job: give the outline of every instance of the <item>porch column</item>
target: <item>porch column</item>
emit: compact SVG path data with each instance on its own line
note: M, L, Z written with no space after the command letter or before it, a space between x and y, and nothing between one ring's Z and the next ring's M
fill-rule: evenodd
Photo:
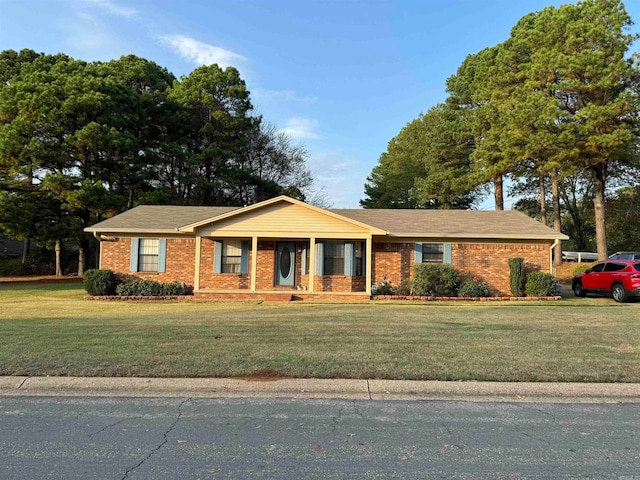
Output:
M371 295L372 279L372 237L370 234L366 239L366 249L365 247L366 253L366 264L365 268L366 276L365 274L366 284L365 286L367 295Z
M315 237L310 237L309 248L309 261L308 270L309 268L308 279L309 283L308 287L308 291L313 294L314 290L315 265Z
M256 289L257 267L257 256L258 236L254 236L252 239L252 244L251 267L251 274L250 291L255 293Z
M200 276L201 254L201 244L202 236L196 236L195 241L195 261L194 284L194 291L198 291L200 288Z

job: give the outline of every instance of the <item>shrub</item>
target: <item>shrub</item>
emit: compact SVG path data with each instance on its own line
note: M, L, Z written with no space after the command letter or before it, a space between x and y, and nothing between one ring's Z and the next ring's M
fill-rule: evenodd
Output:
M463 281L458 290L458 297L489 297L489 289L485 283L474 278Z
M410 285L412 294L423 296L456 296L458 288L460 284L460 277L458 273L451 265L433 264L419 264L414 267L414 278L411 280Z
M531 272L528 276L525 288L526 294L528 296L549 296L554 294L555 290L555 280L552 274L544 272Z
M27 265L23 264L20 258L14 259L0 259L0 276L18 276L27 275L31 273Z
M163 289L163 295L168 296L172 296L185 295L187 292L187 288L185 284L181 282L176 281L168 283L162 285Z
M110 295L114 294L118 285L113 271L105 269L89 269L84 272L84 288L89 294L93 296Z
M510 272L510 291L512 296L519 297L523 296L524 292L525 277L524 272L524 258L511 258L508 260Z
M372 292L376 295L393 295L394 293L394 289L391 284L391 282L384 279L377 285L372 288Z
M118 295L125 296L163 296L163 285L159 282L152 280L136 280L131 282L119 285L118 286L116 291Z
M398 295L403 296L410 295L411 291L409 283L409 282L404 281L406 282L402 282L399 286L395 288L395 294Z
M585 271L589 268L590 268L598 262L594 262L592 263L580 263L576 265L577 266L573 268L572 273L574 276L584 272Z

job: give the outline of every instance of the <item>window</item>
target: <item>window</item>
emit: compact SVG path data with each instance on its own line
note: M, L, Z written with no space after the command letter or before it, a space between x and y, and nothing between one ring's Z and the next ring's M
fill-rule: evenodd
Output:
M363 243L358 241L355 245L355 255L356 259L355 266L355 276L363 276Z
M222 252L221 273L234 273L238 274L241 273L242 249L242 245L240 240L225 240L222 245Z
M592 268L588 270L593 273L598 273L603 272L604 266L605 264L603 263L599 263L592 267Z
M444 263L444 244L436 243L422 243L422 263Z
M604 272L614 272L623 270L626 268L626 264L614 263L609 263L605 264Z
M324 260L323 264L324 268L323 275L345 275L345 242L324 242Z
M353 242L327 241L321 243L321 253L319 253L322 263L323 272L315 272L322 275L351 276L363 276L364 267L363 256L364 247L362 242Z
M159 239L140 238L139 240L138 251L138 272L158 272L159 244Z

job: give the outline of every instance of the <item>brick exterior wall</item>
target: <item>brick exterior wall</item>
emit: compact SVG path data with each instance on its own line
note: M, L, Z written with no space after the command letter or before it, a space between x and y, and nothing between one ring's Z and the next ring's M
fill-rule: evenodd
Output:
M412 269L414 261L414 243L374 243L372 247L372 285L378 284L384 280L390 281L393 286L398 286L409 280L412 274Z
M550 250L548 244L527 244L511 243L507 244L491 243L484 243L480 244L452 244L452 265L464 274L471 277L477 277L488 284L491 295L504 296L510 296L510 274L508 262L508 258L519 257L524 259L526 273L537 271L550 272Z
M452 265L465 276L477 277L488 284L492 295L510 296L508 258L524 257L526 271L549 271L550 252L548 243L452 243ZM163 282L181 281L193 287L195 264L195 238L178 239L172 238L167 239L166 261L166 273L146 272L130 272L131 238L119 238L114 241L102 241L101 268L113 270L123 282L138 279L151 279ZM373 243L372 274L372 284L378 284L385 278L397 287L411 278L414 259L414 243ZM213 239L203 238L201 246L200 289L250 290L250 274L213 274L214 243ZM269 240L258 240L256 289L269 291L276 288L274 275L276 242ZM331 292L336 293L365 292L365 277L327 276L315 276L314 287L315 292ZM297 286L308 287L309 277L301 272L301 242L296 243L296 267L293 291ZM251 266L251 252L248 266Z
M231 290L250 289L250 274L245 274L222 273L218 274L214 273L214 240L210 238L202 238L201 243L200 270L200 289L224 289ZM249 265L251 265L251 252L249 255Z
M101 241L101 268L113 270L121 281L131 281L137 279L150 279L165 283L176 281L183 282L190 286L194 284L195 261L195 239L191 238L185 239L167 239L166 252L166 271L162 273L152 272L130 272L131 238L118 238L114 241Z
M477 277L488 284L491 295L504 296L510 296L508 259L514 257L524 258L526 272L539 271L549 272L550 252L548 243L452 243L452 264L463 276L472 277ZM373 244L373 275L372 284L378 284L384 279L390 281L393 286L398 286L408 281L413 276L414 254L414 243L386 243L382 242Z

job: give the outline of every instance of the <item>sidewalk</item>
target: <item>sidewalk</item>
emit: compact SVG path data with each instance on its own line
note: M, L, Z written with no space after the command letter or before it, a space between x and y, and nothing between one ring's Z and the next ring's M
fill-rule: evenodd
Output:
M582 383L537 383L417 381L386 380L316 379L281 379L265 381L209 378L194 379L186 378L128 378L78 377L27 377L9 376L0 378L0 396L92 396L115 397L188 397L197 398L238 397L331 398L373 400L438 400L519 402L586 403L640 403L640 384L620 383L594 384Z

